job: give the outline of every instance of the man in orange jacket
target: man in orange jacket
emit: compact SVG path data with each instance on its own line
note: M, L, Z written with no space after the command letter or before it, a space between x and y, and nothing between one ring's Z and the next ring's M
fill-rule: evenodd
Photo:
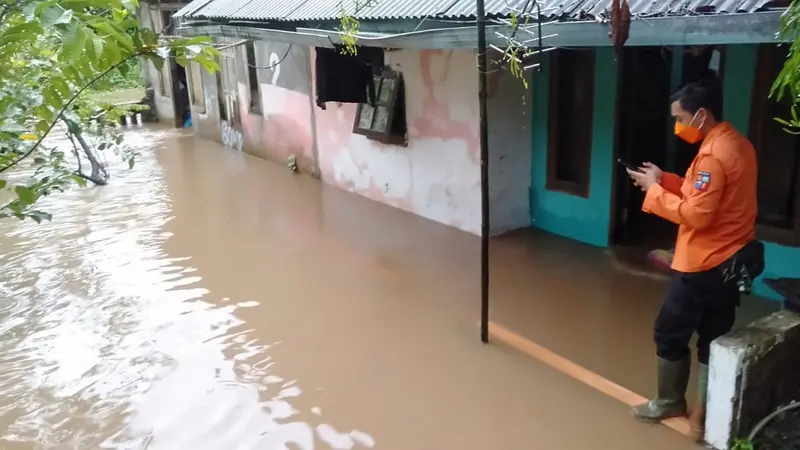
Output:
M640 420L655 422L687 414L686 393L691 365L689 343L694 333L698 333L697 351L699 363L698 401L691 418L694 437L699 440L703 437L710 343L732 329L739 300L739 286L726 280L720 267L754 239L757 210L757 158L752 144L728 123L721 120L722 93L715 79L688 84L673 95L671 109L675 122L675 135L692 144L702 142L700 149L684 178L672 173L665 173L653 164L645 163L639 171L627 170L635 184L645 192L643 210L676 223L679 227L672 267L673 273L664 303L655 322L654 333L658 359L658 393L656 398L632 410Z

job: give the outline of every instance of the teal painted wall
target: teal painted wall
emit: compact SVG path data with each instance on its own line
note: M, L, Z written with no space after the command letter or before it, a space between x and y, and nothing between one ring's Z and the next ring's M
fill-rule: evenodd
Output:
M746 134L749 128L753 86L756 71L757 55L757 45L735 45L727 47L725 59L723 92L724 96L724 118L734 125L739 131ZM762 278L789 277L800 277L800 248L788 247L772 243L766 243L766 269ZM775 299L781 299L778 295L759 281L755 286L755 293L764 296Z
M595 95L590 190L589 199L545 189L546 183L549 85L547 65L548 59L543 60L543 70L535 74L534 89L532 136L533 157L532 164L531 199L532 225L549 232L604 248L608 245L610 218L609 214L613 182L613 154L615 107L617 91L617 68L612 48L598 48L596 62ZM730 45L726 49L723 73L724 117L741 132L746 134L749 126L752 93L756 67L757 45ZM762 277L800 277L800 248L788 247L772 243L766 243L767 269ZM759 281L754 288L756 294L779 300L776 294Z
M561 192L546 190L546 185L549 84L548 68L549 58L545 58L541 71L534 75L534 94L532 134L532 145L533 151L531 181L531 203L532 225L537 228L596 246L604 247L608 245L611 194L613 183L613 153L615 108L617 88L617 67L612 47L602 47L597 50L596 59L595 93L592 138L592 150L589 199Z

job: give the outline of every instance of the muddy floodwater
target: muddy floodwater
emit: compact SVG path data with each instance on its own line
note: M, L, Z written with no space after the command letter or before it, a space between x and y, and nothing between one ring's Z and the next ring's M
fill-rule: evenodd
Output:
M480 344L476 323L479 310L479 241L473 236L379 205L268 163L173 130L152 128L132 130L127 137L142 153L133 171L114 166L112 183L102 188L76 189L47 200L41 207L54 215L48 224L3 220L0 225L0 449L85 449L246 450L376 449L419 450L684 450L696 447L665 427L639 425L629 415L628 408L507 347ZM565 335L582 333L565 321L560 329Z

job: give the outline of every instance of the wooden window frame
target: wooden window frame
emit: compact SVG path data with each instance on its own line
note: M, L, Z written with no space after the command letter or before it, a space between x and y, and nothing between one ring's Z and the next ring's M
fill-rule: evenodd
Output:
M557 179L557 164L559 155L558 128L558 110L560 102L560 87L561 83L559 62L562 52L579 50L558 50L549 54L548 69L549 78L548 95L548 131L546 190L557 191L584 198L590 198L591 165L594 115L596 63L596 54L594 50L585 52L586 57L590 59L589 64L591 68L591 73L589 86L591 102L591 113L590 120L584 125L590 130L586 148L579 150L583 161L580 166L580 183Z
M758 70L757 68L770 66L771 59L779 56L775 49L766 49L776 44L760 44L757 51L756 76L754 82L751 104L751 112L748 135L758 154L763 145L764 138L763 129L765 122L774 118L767 116L768 99L769 92L773 81L771 74L766 70ZM793 229L786 229L764 224L756 223L756 234L759 239L791 247L800 247L800 176L795 183L794 216ZM800 164L799 160L796 164Z
M248 81L249 93L249 99L248 110L250 114L261 115L263 114L263 106L262 104L260 84L258 78L257 59L257 55L254 41L249 41L244 47L245 73ZM250 61L251 53L252 51L252 62ZM255 81L255 87L252 85Z
M190 61L187 67L187 73L189 86L187 87L190 100L190 104L198 113L205 114L206 112L206 108L205 87L203 83L202 71L205 69L196 62ZM200 99L195 96L194 88L196 82L199 87ZM194 69L197 68L198 79L195 79L194 74Z
M375 108L368 104L359 104L355 115L352 133L364 136L370 139L389 144L407 146L408 142L407 133L407 125L405 121L405 90L404 81L401 73L389 70L385 70L380 76L375 77L376 85L375 94L377 99ZM372 128L375 122L376 116L374 112L380 105L388 108L387 127L385 131L376 130ZM384 80L394 80L395 88L388 99L382 99ZM370 108L373 113L370 119L370 128L360 126L362 115L367 110L364 108ZM401 130L396 129L395 119L403 121ZM398 114L402 114L401 118Z
M218 58L217 61L220 68L214 75L217 92L217 105L219 109L219 119L222 121L229 121L227 107L225 99L225 94L226 92L224 86L223 71L225 68L223 58Z
M171 77L165 72L168 71L169 64L166 61L160 71L154 64L154 69L158 72L159 78L159 90L162 98L172 98L171 92L172 90L170 85Z

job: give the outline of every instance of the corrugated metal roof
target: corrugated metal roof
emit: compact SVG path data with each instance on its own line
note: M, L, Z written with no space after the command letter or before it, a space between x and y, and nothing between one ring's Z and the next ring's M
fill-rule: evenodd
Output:
M240 0L238 0L242 5L240 9L230 18L241 19L266 20L280 20L284 19L288 16L305 2L305 0L252 0L245 3ZM236 4L237 0L228 0Z
M418 19L439 14L454 4L456 0L377 0L374 5L363 7L354 14L356 18L369 20ZM332 20L341 17L340 10L342 3L346 11L350 14L354 13L355 2L351 0L342 2L338 0L307 0L303 5L285 19L290 20Z
M190 3L182 8L174 14L174 17L189 17L193 16L195 12L202 8L213 0L195 0Z
M690 15L702 13L750 13L760 10L774 1L771 0L628 0L632 16L645 17L672 15ZM542 14L547 17L580 19L585 18L604 17L610 9L613 0L541 0ZM526 0L486 0L486 14L502 16L509 15L513 9L520 11L527 4ZM476 16L476 9L475 0L457 0L456 4L447 11L446 15L459 18L471 18Z
M355 0L195 0L175 15L179 17L261 20L303 21L334 20L341 17L340 8L343 3L347 13L353 14ZM476 14L475 0L377 0L376 5L363 8L354 15L360 19L375 20L410 19L421 19L425 17L454 18L474 18ZM632 16L644 17L675 15L739 13L751 13L767 7L774 0L629 0ZM613 0L541 0L542 14L548 17L568 19L588 19L606 15ZM505 16L514 10L521 10L528 0L486 0L486 11L488 15Z

